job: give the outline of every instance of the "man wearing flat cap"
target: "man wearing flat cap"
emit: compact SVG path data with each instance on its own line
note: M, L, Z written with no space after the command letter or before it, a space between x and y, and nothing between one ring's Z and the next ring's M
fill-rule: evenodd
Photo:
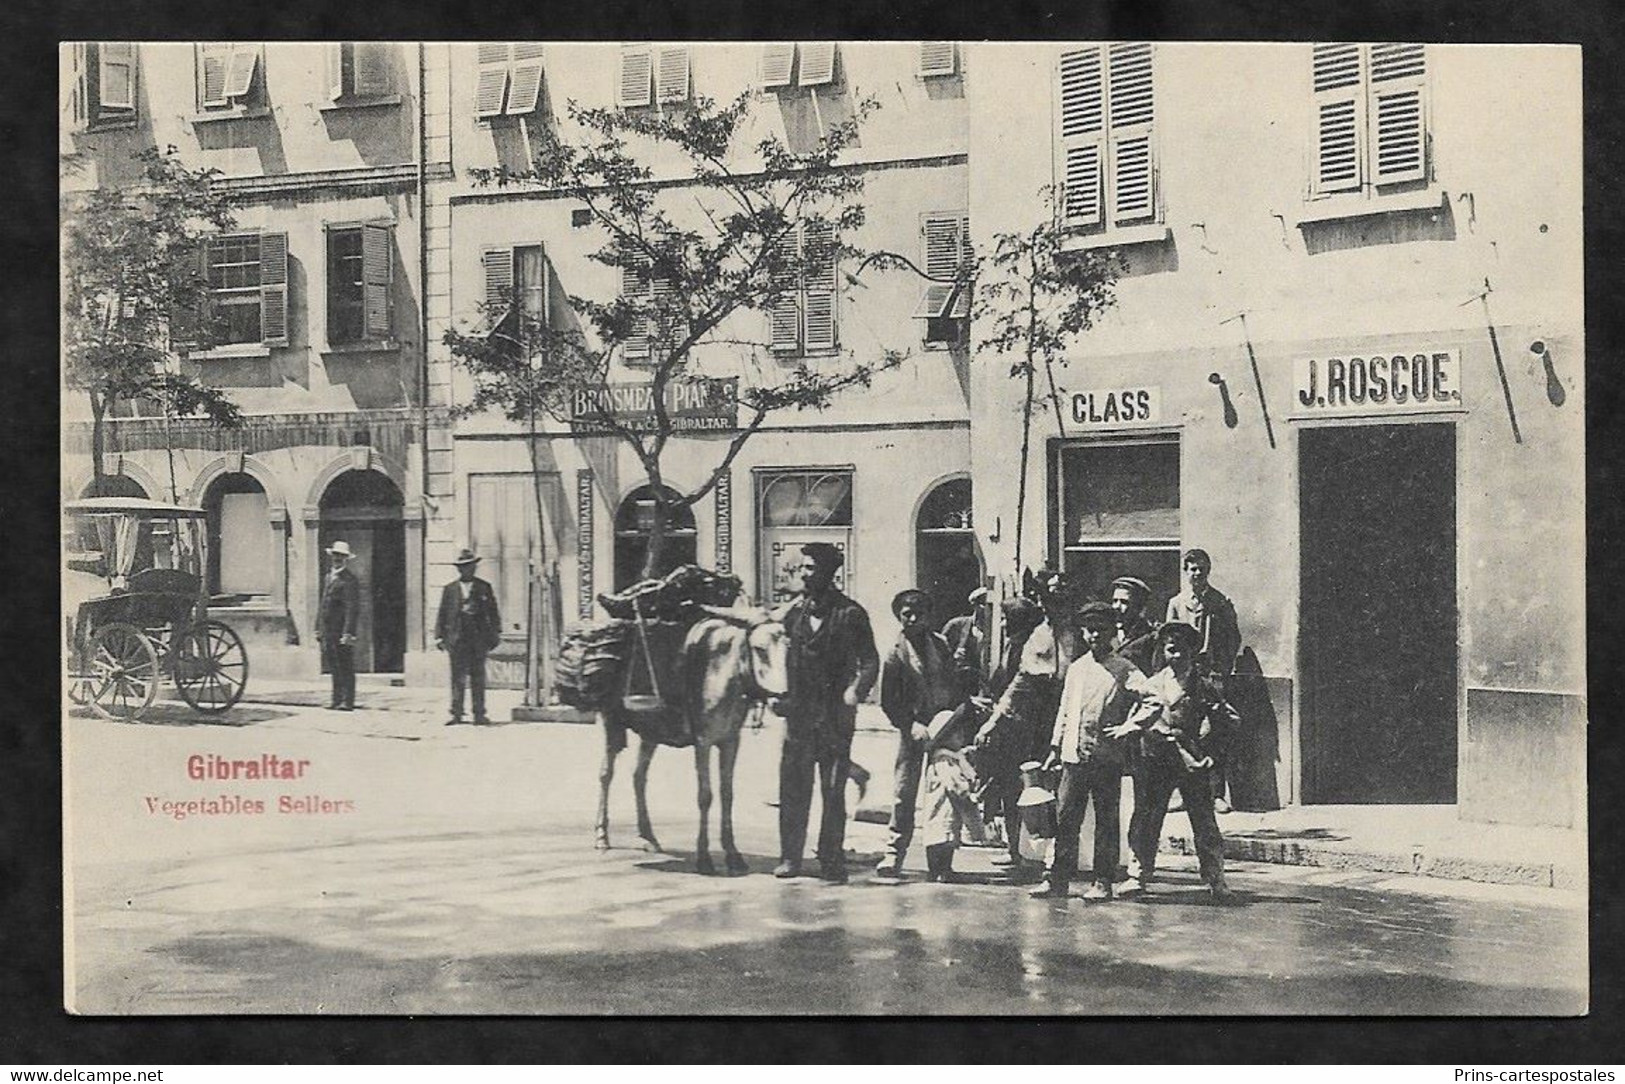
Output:
M462 724L466 688L471 687L475 725L489 725L485 701L486 686L485 655L501 642L501 623L492 585L474 574L480 559L466 547L452 563L458 570L458 579L446 584L443 590L435 627L435 646L448 654L451 670L451 716L446 725Z
M869 693L878 676L879 660L868 615L863 607L834 588L834 577L844 562L842 551L827 542L805 544L797 571L801 592L783 617L788 643L788 691L781 703L786 722L780 774L780 825L781 861L773 873L782 878L799 876L805 847L815 768L821 797L822 815L816 850L822 879L840 884L847 880L844 851L845 793L858 703Z
M1140 578L1124 575L1112 580L1110 605L1116 616L1116 627L1112 640L1112 650L1134 663L1144 673L1148 675L1154 671L1153 662L1155 647L1154 628L1144 615L1144 609L1150 597L1150 587Z
M1194 548L1186 551L1180 561L1184 590L1169 600L1164 621L1185 623L1193 627L1199 635L1195 666L1213 680L1222 693L1233 668L1242 643L1235 606L1230 599L1210 583L1212 559L1205 550ZM1215 806L1219 812L1228 813L1231 809L1226 797L1228 770L1225 756L1221 752L1214 768Z
M947 641L930 627L928 594L912 587L895 595L891 607L902 628L882 668L880 702L886 716L899 733L894 775L894 799L885 854L875 869L878 877L898 878L914 832L916 807L927 749L928 725L938 713L954 707L962 698L957 695L953 661Z

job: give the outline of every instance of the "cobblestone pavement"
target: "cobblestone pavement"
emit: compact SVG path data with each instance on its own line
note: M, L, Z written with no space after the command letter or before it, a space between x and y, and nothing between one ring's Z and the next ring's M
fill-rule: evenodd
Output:
M1104 904L1034 902L992 870L990 849L963 848L958 861L970 884L878 883L869 874L885 828L858 821L849 832L854 883L843 887L768 877L776 853L776 740L772 729L745 733L735 817L750 875L706 878L693 871L693 756L663 749L650 772L650 809L667 854L633 848L630 754L620 758L612 805L613 850L594 851L591 826L601 740L591 726L445 727L419 714L252 706L210 723L164 705L145 724L122 725L79 716L67 722L71 1004L85 1013L1000 1013L1573 1014L1586 1010L1586 913L1579 893L1232 862L1238 906L1207 904L1189 860L1176 858L1152 895ZM258 759L310 760L299 780L193 780L187 758ZM860 735L857 753L885 786L892 750L883 735ZM265 814L177 811L235 795L266 801Z

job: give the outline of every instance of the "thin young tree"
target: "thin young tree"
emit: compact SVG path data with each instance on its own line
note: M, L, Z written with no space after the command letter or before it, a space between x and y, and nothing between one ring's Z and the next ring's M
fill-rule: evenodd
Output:
M1055 367L1067 365L1067 350L1115 300L1115 284L1122 263L1115 249L1101 247L1067 252L1064 242L1072 235L1062 222L1056 190L1048 186L1042 190L1046 214L1030 231L996 233L989 253L980 261L973 313L980 331L979 348L1011 358L1009 376L1023 380L1022 432L1014 546L1016 567L1021 567L1033 416L1044 409L1037 400L1036 377L1041 366L1047 379L1049 401L1054 410L1058 436L1066 433L1055 374Z
M473 376L473 395L456 409L464 415L494 410L529 429L534 463L539 418L611 435L632 450L650 485L653 513L643 574L651 577L661 566L671 517L710 494L746 444L776 412L824 409L844 389L869 386L876 373L901 363L895 350L861 363L834 347L833 305L840 262L864 258L855 238L865 220L861 171L844 168L843 158L875 104L867 100L806 150L792 149L774 135L751 143L751 114L761 95L745 94L723 105L700 97L673 111L567 107L575 136L542 142L529 171L494 170L476 175L484 185L540 187L578 202L604 241L589 258L613 270L621 289L616 296L596 296L560 282L567 316L514 294L487 304L482 328L449 331L444 340L459 365ZM681 381L741 373L737 381L711 380L705 391L737 409L736 422L706 480L684 493L669 487L664 457L683 431L667 397ZM613 409L612 378L629 355L638 355L636 373L649 381L648 416L639 424ZM836 355L806 361L807 352Z
M142 173L136 185L97 187L70 201L64 211L63 289L64 293L63 362L66 385L87 395L92 417L93 493L103 492L106 421L122 405L139 399L153 402L168 417L202 416L219 427L237 427L243 422L239 409L226 394L186 370L183 354L189 349L206 348L212 340L208 311L209 286L199 256L207 237L234 226L232 200L214 182L219 171L187 169L172 148L138 153ZM189 329L178 335L177 323Z

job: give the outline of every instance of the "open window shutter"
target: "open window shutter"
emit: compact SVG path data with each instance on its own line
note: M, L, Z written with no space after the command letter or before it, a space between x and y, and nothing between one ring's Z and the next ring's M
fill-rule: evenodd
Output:
M689 96L690 70L690 58L688 46L663 46L659 52L659 62L657 76L658 100L662 103L684 102Z
M775 246L775 260L778 265L773 275L773 286L778 295L769 312L771 350L776 352L793 353L800 348L800 283L797 267L795 234L792 228Z
M392 275L392 229L387 226L368 224L362 227L363 246L362 250L363 296L365 332L369 339L388 339L392 333L390 290Z
M74 129L81 129L88 123L89 81L89 44L77 41L71 45L69 53L70 70L65 73L63 89L64 97L63 110Z
M382 42L358 42L351 45L353 60L353 93L359 97L379 97L389 94L393 88L392 44Z
M1061 172L1063 184L1063 217L1068 225L1095 226L1103 224L1104 138L1104 111L1103 54L1099 46L1063 53L1059 64Z
M919 44L918 65L918 74L923 77L931 77L951 75L955 72L955 54L954 43L950 41L924 41Z
M830 84L834 80L835 42L808 42L800 45L800 63L799 84L804 87Z
M324 49L329 98L334 101L339 101L346 95L348 88L352 85L351 74L353 70L353 47L351 43L329 42Z
M655 274L649 280L649 297L656 316L653 321L656 340L660 348L669 349L673 338L682 334L683 322L677 306L677 294L675 286L668 276Z
M1347 43L1327 43L1313 46L1313 92L1316 139L1312 191L1316 195L1358 190L1362 185L1361 146L1364 125L1364 101L1361 51L1359 45Z
M237 46L232 50L226 83L225 94L227 98L235 100L245 98L252 88L255 71L259 60L259 50L257 46Z
M649 296L649 280L642 267L626 266L622 268L622 296L633 304L643 305ZM646 359L649 354L649 329L647 317L641 312L632 319L625 347L625 356L629 359Z
M477 57L479 66L476 93L476 115L480 120L503 114L509 75L509 48L507 43L482 43L478 46Z
M514 267L513 248L506 246L485 248L482 254L484 277L484 303L494 318L511 304L513 298L514 278Z
M191 276L196 276L196 281L203 284L203 288L197 291L197 308L189 308L174 304L168 314L168 334L171 349L183 353L197 348L201 341L203 328L206 324L208 307L207 276L207 243L205 242L188 258L184 258L186 265L177 270L177 279L190 285ZM186 296L192 296L193 291L187 289Z
M543 75L542 52L542 43L524 42L513 44L513 61L511 85L506 112L510 115L528 115L534 112L538 105Z
M1373 148L1373 182L1377 185L1426 180L1426 117L1425 50L1422 44L1378 44L1370 47L1370 112L1372 127L1370 144Z
M960 253L959 229L960 217L955 216L928 216L924 223L924 268L928 276L937 279L952 279L957 272ZM929 283L913 315L917 318L939 318L946 315L956 291L952 283Z
M261 310L262 342L269 346L287 346L289 342L288 309L287 236L286 232L262 233L260 238Z
M956 291L953 304L948 314L951 318L959 319L968 318L970 314L971 295L973 287L969 281L959 285ZM958 238L960 267L967 267L972 256L968 224L968 216L961 216L959 220Z
M1110 180L1114 224L1123 224L1151 218L1155 213L1154 164L1152 154L1152 128L1154 119L1152 46L1148 43L1111 44L1108 56L1108 90L1109 124L1111 133Z
M836 346L835 296L836 292L836 252L833 226L826 222L807 222L803 228L804 310L804 351L831 350Z
M651 49L647 46L623 47L620 57L618 104L624 108L651 105L652 67Z
M98 50L98 105L104 109L126 112L134 109L135 48L132 42L108 42L101 44Z
M232 54L230 44L218 43L207 43L199 46L198 65L199 97L202 105L206 107L217 107L229 104L227 93L227 74Z
M796 50L795 43L769 43L764 45L761 60L760 84L765 88L778 88L788 86L791 80L792 68Z

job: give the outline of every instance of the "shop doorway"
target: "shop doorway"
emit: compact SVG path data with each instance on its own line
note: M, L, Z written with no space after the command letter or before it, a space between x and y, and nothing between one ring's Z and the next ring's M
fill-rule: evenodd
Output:
M983 565L973 526L972 507L972 484L970 478L957 478L941 482L924 497L916 517L916 585L931 597L933 617L939 625L956 616L970 612L969 595L983 584Z
M643 579L655 513L654 490L646 485L635 490L624 499L616 513L614 550L615 566L613 590L620 591ZM697 533L695 520L691 507L670 508L660 557L650 574L657 579L681 565L697 563ZM664 493L670 500L679 500L682 496L668 486Z
M375 471L350 470L338 476L327 488L320 501L319 545L321 582L325 582L329 569L327 550L334 540L345 540L354 554L351 566L362 582L361 603L354 654L357 672L403 672L406 637L406 553L402 495L390 479Z
M1448 804L1456 801L1457 773L1458 610L1456 596L1456 444L1454 427L1446 423L1304 428L1299 433L1301 541L1300 624L1303 785L1306 803Z

